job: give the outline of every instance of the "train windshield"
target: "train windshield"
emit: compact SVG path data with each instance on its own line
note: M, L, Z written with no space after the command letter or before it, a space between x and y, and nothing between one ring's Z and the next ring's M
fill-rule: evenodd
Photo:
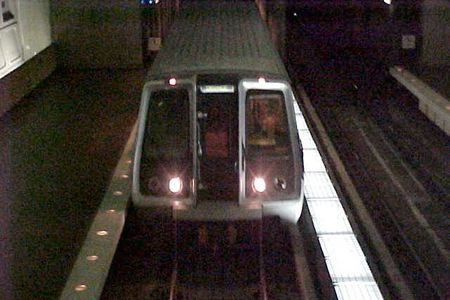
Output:
M150 98L143 145L141 161L141 183L142 191L155 195L164 195L167 191L163 190L169 177L173 176L180 177L187 183L191 168L189 133L190 128L189 123L189 94L187 90L181 89L153 91Z
M287 155L290 153L289 132L283 93L278 91L271 91L251 90L247 93L246 110L246 136L247 154L251 156L272 156Z
M178 89L174 90L158 91L152 93L151 98L145 137L146 135L144 150L147 155L154 156L161 158L180 158L188 155L189 139L189 98L187 90Z

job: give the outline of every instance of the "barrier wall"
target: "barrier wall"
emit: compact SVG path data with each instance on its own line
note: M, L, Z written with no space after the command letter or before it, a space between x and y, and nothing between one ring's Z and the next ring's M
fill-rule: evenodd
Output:
M53 72L56 64L52 50L49 48L51 44L50 15L50 5L49 0L0 0L0 116L8 110L24 96L28 93L40 82Z

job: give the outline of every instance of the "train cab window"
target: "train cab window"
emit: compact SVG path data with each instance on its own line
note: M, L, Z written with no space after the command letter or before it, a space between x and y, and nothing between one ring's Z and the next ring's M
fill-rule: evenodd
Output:
M144 156L148 156L163 159L178 159L186 157L189 151L189 96L187 90L179 89L157 91L152 93L149 106L147 123L144 144Z
M186 197L190 192L188 183L192 173L192 160L190 157L190 136L189 132L190 128L189 117L189 94L187 90L179 89L170 89L172 90L154 91L150 96L148 112L144 135L140 169L140 188L142 193L158 197L163 196ZM173 177L184 182L181 192L173 193L169 190L169 182Z
M246 110L246 137L247 153L251 156L256 156L260 155L269 156L287 155L289 152L289 129L286 115L286 111L284 97L282 92L272 91L251 90L247 93Z

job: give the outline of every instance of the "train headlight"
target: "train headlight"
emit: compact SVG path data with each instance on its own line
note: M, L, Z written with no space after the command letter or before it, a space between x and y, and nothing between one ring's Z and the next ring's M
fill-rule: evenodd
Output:
M177 194L181 192L183 184L181 178L179 177L174 177L169 180L169 191L175 194Z
M168 84L171 86L175 86L177 83L177 79L174 77L172 77L168 79Z
M255 177L252 184L253 188L255 192L262 193L266 191L266 185L265 180L261 177Z

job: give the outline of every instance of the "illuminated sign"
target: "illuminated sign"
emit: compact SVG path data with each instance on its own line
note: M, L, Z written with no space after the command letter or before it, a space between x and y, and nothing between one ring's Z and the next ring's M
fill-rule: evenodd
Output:
M232 85L201 85L200 87L200 91L203 93L234 93L235 91L235 87Z

